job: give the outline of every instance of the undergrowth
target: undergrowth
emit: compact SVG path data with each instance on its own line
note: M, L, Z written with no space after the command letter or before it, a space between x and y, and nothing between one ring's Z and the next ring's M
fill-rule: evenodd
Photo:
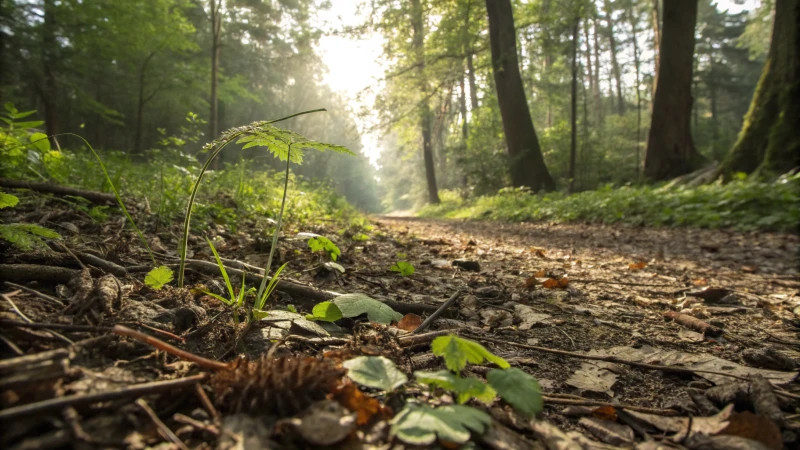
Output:
M503 189L498 194L465 200L453 191L440 192L442 204L427 206L417 213L423 217L485 219L518 222L546 221L614 224L618 223L646 226L690 226L704 228L729 228L743 230L794 231L800 219L800 174L788 174L770 182L752 180L741 176L728 184L716 183L691 188L660 186L606 188L569 195L556 193L534 195L523 189Z

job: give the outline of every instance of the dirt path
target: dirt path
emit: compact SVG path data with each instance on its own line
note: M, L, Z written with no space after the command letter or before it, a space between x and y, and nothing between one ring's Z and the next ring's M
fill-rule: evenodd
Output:
M430 353L430 337L418 344L395 336L395 329L344 319L324 329L286 310L292 304L304 314L331 293L363 292L400 310L429 314L459 290L463 294L430 329L472 338L538 379L546 400L542 418L579 439L591 439L624 446L684 429L689 416L727 419L730 411L721 408L735 399L736 411L752 409L765 416L744 379L758 373L779 389L778 404L786 412L766 436L748 438L795 445L799 420L789 412L798 406L797 363L800 359L800 310L797 235L699 230L421 220L407 217L375 217L373 226L341 231L331 224L286 231L280 245L280 263L288 262L287 275L308 289L280 289L269 316L247 329L234 327L230 310L200 289L226 294L219 275L193 265L187 273L188 289L150 289L141 283L147 260L123 222L99 225L77 215L61 214L62 224L50 212L21 211L26 221L79 230L66 243L75 255L94 254L128 269L120 271L86 260L88 270L81 273L74 257L62 252L46 255L7 251L0 265L0 277L15 284L3 286L2 337L0 416L20 425L0 436L4 448L52 448L82 440L89 448L107 445L136 448L176 439L190 448L224 447L225 436L243 432L239 421L258 417L259 448L314 448L301 426L274 421L301 412L313 401L332 396L342 402L342 392L323 389L318 380L341 380L341 369L318 361L337 362L360 355L384 355L410 376L415 370L439 370L445 366ZM535 427L498 401L486 409L501 427L477 440L485 448L527 448L555 433ZM235 371L201 369L133 340L107 334L120 323L207 358L231 362L240 353L256 361L277 357L281 363L234 363ZM255 230L215 228L208 233L223 257L261 266L266 251ZM371 421L347 442L387 443L389 408L402 408L402 397L369 393L383 402L370 412ZM327 235L339 245L344 274L324 265L324 257L310 252L301 231ZM157 250L173 265L178 229L160 230ZM192 258L208 261L212 258L204 241L194 235L190 243ZM125 389L158 383L138 404ZM407 395L447 404L444 390L430 397L416 386ZM414 265L415 274L403 277L389 268L402 259ZM189 389L203 372L211 377L202 391ZM470 365L464 373L485 378L487 367ZM38 264L28 272L6 270L9 264ZM111 392L121 396L99 402L86 399ZM683 425L665 425L663 420L674 415ZM686 314L666 321L664 312ZM147 407L165 423L154 421ZM53 269L52 278L40 277Z

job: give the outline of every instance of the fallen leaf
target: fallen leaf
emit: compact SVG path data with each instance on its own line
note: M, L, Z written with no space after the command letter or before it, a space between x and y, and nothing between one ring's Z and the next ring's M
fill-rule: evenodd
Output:
M640 261L642 262L634 263L630 263L629 266L629 270L633 272L640 271L647 267L648 263L645 261Z
M552 289L560 287L559 285L559 281L553 278L549 278L543 282L542 285L543 287L548 289Z
M357 416L357 425L364 425L370 422L374 416L378 415L385 416L387 411L383 408L378 400L365 394L354 384L346 381L333 396L338 402L351 411L355 412Z
M760 442L772 449L779 450L783 448L783 443L780 429L774 422L760 415L756 415L749 411L745 411L740 413L734 412L728 419L729 425L718 434L724 435L732 435Z
M618 416L614 407L610 405L606 405L593 409L591 415L598 419L609 421L614 421L614 422L618 420Z
M422 322L422 318L417 315L412 313L408 313L398 322L397 327L402 330L411 332L415 330Z
M693 286L698 287L702 287L707 286L708 283L706 279L702 278L701 279L697 279L692 281Z
M746 265L741 267L741 270L746 273L751 273L749 274L755 273L758 271L758 267L754 266Z
M569 279L567 277L563 277L558 280L558 287L563 289L567 287L569 283Z
M542 278L546 277L546 273L545 270L538 270L534 275L534 277L538 278Z
M525 282L525 288L530 290L532 289L539 284L539 282L536 275L529 277Z

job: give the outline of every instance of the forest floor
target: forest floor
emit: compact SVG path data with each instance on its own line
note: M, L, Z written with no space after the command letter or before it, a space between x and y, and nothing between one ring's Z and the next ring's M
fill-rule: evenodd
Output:
M0 364L2 448L92 448L316 448L326 443L338 448L405 448L390 437L389 421L409 397L435 405L453 403L453 396L409 382L400 396L362 388L366 396L321 381L343 382L341 361L360 355L385 355L411 378L413 371L444 369L443 362L431 354L430 340L449 332L473 340L535 377L541 386L545 409L530 421L498 399L488 406L473 400L468 403L489 412L493 422L484 434L474 433L472 445L482 448L779 448L797 446L800 429L800 386L796 380L800 359L800 279L798 275L798 236L792 234L587 225L513 224L392 217L372 217L374 227L337 237L334 223L283 232L279 263L290 262L281 284L270 316L236 332L228 307L200 291L200 287L225 295L217 268L196 261L214 261L203 238L191 237L186 289L167 286L157 291L141 283L150 261L122 219L99 224L53 200L4 213L3 222L37 223L59 230L66 238L49 253L21 252L4 246L0 260L2 360ZM347 318L324 327L286 310L290 304L304 314L335 293L365 293L402 313L428 316L454 294L461 295L427 331L409 336L395 328ZM257 231L243 227L235 233L218 226L208 233L228 266L252 269L242 263L263 267L265 249ZM155 350L153 346L109 332L114 325L125 325L207 359L234 363L204 368ZM297 232L312 232L331 237L339 246L344 274L327 268ZM148 233L152 248L174 268L179 226ZM400 258L414 265L415 274L404 277L388 269ZM483 378L488 373L485 365L468 365L464 373Z

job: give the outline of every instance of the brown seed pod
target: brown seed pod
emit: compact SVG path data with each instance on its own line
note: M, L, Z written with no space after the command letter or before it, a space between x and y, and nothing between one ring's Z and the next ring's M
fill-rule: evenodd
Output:
M230 370L217 371L209 380L209 384L216 394L216 402L222 409L233 412L262 413L269 413L284 417L295 414L305 409L313 402L324 399L339 382L346 372L343 368L334 366L326 361L310 357L299 357L286 356L275 358L264 358L254 361L237 361Z

